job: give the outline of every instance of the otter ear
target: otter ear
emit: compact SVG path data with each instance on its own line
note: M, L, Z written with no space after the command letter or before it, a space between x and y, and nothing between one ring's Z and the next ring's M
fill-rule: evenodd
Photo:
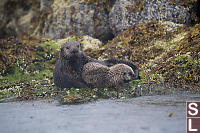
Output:
M79 46L79 48L82 52L83 48L83 44L80 43Z

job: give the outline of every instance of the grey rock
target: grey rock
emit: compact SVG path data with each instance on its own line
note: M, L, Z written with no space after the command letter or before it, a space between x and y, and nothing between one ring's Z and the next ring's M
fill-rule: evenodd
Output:
M133 25L140 22L144 22L156 20L165 21L170 21L176 23L185 24L189 24L191 23L189 10L184 7L179 5L171 5L166 1L168 0L142 0L138 2L139 1L134 0L128 1L130 0L118 0L114 5L109 15L109 17L110 27L115 35Z
M51 23L46 23L44 27L43 33L43 36L49 36L54 39L61 38L62 38L69 35L89 35L89 36L97 38L103 41L108 39L110 35L111 37L111 31L109 28L108 17L108 13L106 13L106 11L98 9L98 6L84 2L84 0L79 1L79 0L72 1L68 0L66 1L62 1L58 3L55 3L52 5L53 9L53 17L48 17L51 19Z

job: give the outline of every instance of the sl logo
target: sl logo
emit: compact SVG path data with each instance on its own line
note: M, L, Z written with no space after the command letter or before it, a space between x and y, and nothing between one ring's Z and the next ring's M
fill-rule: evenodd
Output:
M186 102L186 112L187 128L187 133L200 133L200 101L196 102L198 101L188 101L190 102Z

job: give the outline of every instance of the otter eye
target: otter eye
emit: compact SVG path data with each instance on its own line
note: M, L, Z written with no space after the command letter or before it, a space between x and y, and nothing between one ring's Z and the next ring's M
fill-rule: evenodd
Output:
M76 48L79 49L80 47L80 45L76 45Z

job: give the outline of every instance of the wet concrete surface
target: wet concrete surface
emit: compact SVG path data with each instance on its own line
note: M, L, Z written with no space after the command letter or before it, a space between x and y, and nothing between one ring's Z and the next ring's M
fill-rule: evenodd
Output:
M6 103L0 103L0 132L3 133L186 133L186 116L185 101L200 101L200 95L198 94L178 93L180 94L174 94L158 96L143 96L135 98L130 99L110 100L101 100L94 102L76 105L58 105L58 103L49 103L46 101L18 102Z

